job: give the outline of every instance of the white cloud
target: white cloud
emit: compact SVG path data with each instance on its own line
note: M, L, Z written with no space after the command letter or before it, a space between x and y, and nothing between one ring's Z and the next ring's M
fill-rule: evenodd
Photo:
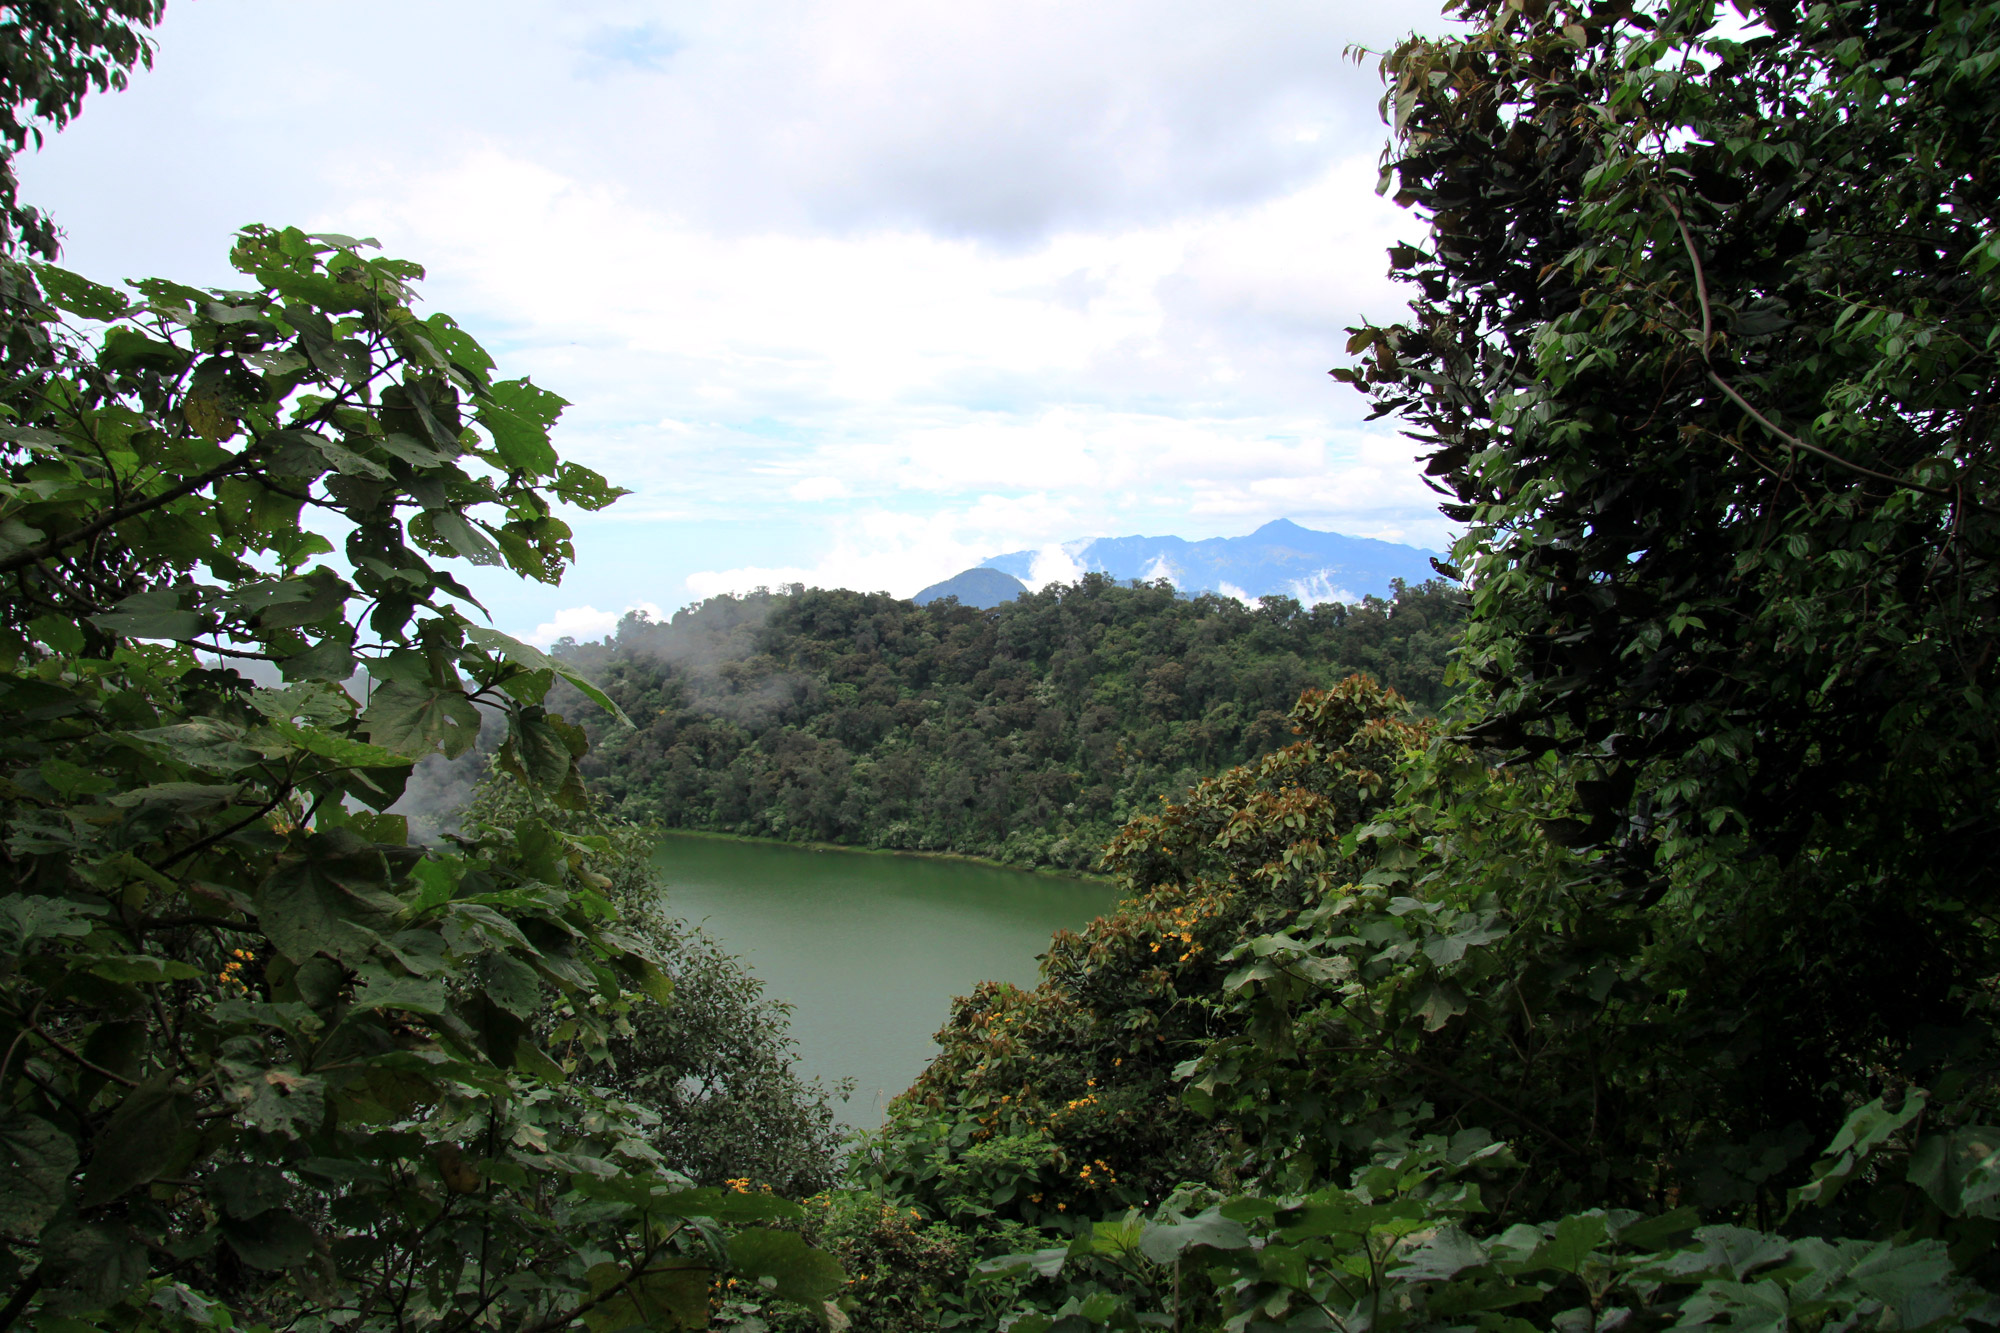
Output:
M1348 590L1335 584L1322 572L1291 583L1291 595L1308 608L1329 602L1356 603L1361 599Z
M1075 556L1074 547L1080 549L1081 541L1064 544L1051 543L1038 549L1031 563L1028 583L1030 587L1039 589L1056 582L1071 583L1079 579L1085 571Z
M794 484L788 488L788 494L795 500L810 502L848 498L852 493L846 483L836 478L821 476L813 476Z
M815 561L785 566L750 565L698 571L688 576L684 584L695 597L746 592L758 587L774 588L790 583L890 593L905 597L977 564L996 553L994 531L974 510L915 514L876 509L854 514L837 526L831 546Z
M648 602L631 605L619 612L600 611L589 605L558 610L550 621L539 625L530 633L524 636L528 642L546 647L559 639L568 638L582 641L605 637L613 633L624 615L636 610L655 620L664 619L666 614L655 604Z
M368 234L428 266L427 300L464 318L502 362L574 400L558 436L563 451L636 491L603 517L580 519L573 590L477 586L503 623L554 625L630 598L798 581L910 592L997 553L1132 532L1236 536L1273 517L1439 547L1449 534L1400 439L1360 422L1361 398L1327 380L1350 323L1397 313L1383 250L1415 223L1374 194L1377 80L1338 57L1347 42L1385 44L1413 24L1438 25L1432 1L1288 0L1232 8L1179 0L971 0L948 6L907 0L434 0L416 7L384 0L205 0L166 19L156 71L105 98L22 169L27 193L69 227L75 266L109 275L157 273L220 283L227 232L251 217ZM329 29L428 53L423 80L316 38ZM668 534L734 523L760 527L724 552ZM310 154L294 151L298 124L330 126Z

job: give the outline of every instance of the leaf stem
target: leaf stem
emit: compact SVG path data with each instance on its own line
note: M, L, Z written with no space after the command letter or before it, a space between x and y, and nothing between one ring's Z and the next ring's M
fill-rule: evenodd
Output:
M1669 195L1662 191L1661 198L1674 218L1691 261L1701 313L1702 333L1699 349L1708 378L1753 419L1787 445L1818 456L1857 473L1885 481L1897 486L1948 499L1957 499L1955 492L1903 479L1859 465L1833 452L1809 443L1782 429L1762 413L1713 369L1710 356L1712 334L1712 311L1703 266L1690 231L1680 210Z

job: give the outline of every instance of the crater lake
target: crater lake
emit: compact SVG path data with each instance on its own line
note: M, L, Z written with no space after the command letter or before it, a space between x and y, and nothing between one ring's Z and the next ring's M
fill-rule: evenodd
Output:
M878 1127L890 1099L908 1087L937 1049L931 1036L949 1017L951 1001L987 979L1032 986L1038 979L1038 960L1056 929L1079 929L1114 905L1118 895L1108 882L1039 874L943 858L810 848L692 834L664 835L654 856L672 914L699 925L731 952L744 958L772 998L789 1004L800 1073L832 1085L851 1077L855 1088L846 1103L835 1102L836 1117L853 1128Z

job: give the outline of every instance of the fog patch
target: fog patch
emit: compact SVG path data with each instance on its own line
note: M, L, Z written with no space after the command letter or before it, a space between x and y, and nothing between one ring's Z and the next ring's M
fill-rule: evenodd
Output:
M1030 589L1039 590L1053 583L1074 584L1086 571L1076 558L1076 552L1089 543L1085 541L1062 544L1051 544L1038 549L1034 554L1026 582Z
M1326 603L1358 604L1363 599L1342 586L1335 585L1324 570L1290 582L1291 595L1308 609Z

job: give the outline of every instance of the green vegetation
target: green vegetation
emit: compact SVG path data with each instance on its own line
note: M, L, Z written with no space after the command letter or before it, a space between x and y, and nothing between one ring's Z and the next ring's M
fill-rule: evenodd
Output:
M558 644L556 657L600 684L638 724L629 732L586 719L594 747L583 768L597 790L629 817L663 826L908 850L959 852L1030 866L1089 870L1118 826L1218 769L1263 754L1291 738L1287 713L1303 688L1364 670L1432 708L1446 700L1445 659L1457 636L1463 598L1440 582L1401 590L1393 601L1305 608L1291 598L1267 597L1254 609L1222 596L1178 597L1166 583L1130 587L1089 575L983 612L947 601L921 607L885 596L811 589L712 599L658 624L630 615L607 644Z
M832 1258L766 1222L804 1215L795 1204L692 1184L666 1154L698 1159L704 1112L731 1102L780 1111L787 1089L736 1084L666 1125L631 1061L701 1049L692 1027L663 1042L653 1016L675 997L673 940L613 901L633 894L630 839L590 822L575 761L584 737L541 704L564 667L461 614L467 592L433 561L455 555L554 582L572 555L555 503L598 509L620 492L556 455L547 434L564 402L524 380L507 380L449 316L412 313L416 265L373 256L349 238L247 227L231 253L243 288L216 292L153 279L116 291L9 247L0 259L9 362L0 385L0 715L0 1157L0 1328L592 1329L695 1321L721 1272L816 1308L844 1279ZM66 3L9 16L0 50L13 115L64 115L144 49L114 8ZM419 758L470 746L484 705L505 718L500 764L537 804L471 822L450 850L412 847L392 804ZM805 1179L825 1126L781 1125L745 1155ZM274 663L275 688L203 661ZM374 678L365 705L340 687L360 665ZM341 562L315 526L346 536Z
M793 1044L785 1014L744 965L698 928L672 916L652 864L656 838L650 830L604 815L593 803L566 810L538 791L496 772L481 783L459 822L459 839L491 840L532 819L565 836L607 848L597 863L609 882L601 891L617 909L619 934L660 963L671 985L670 1003L633 1003L614 1026L592 1078L598 1086L646 1110L646 1135L666 1166L707 1187L748 1177L798 1199L835 1184L840 1144L826 1088L803 1082L791 1067ZM558 1024L544 1015L531 1029L547 1046Z
M1234 1328L1987 1327L2000 1320L2000 1160L1992 995L2000 960L1991 842L2000 816L1994 428L2000 253L1990 153L2000 127L2000 6L1948 3L1751 6L1769 35L1722 39L1710 4L1570 6L1469 3L1465 36L1405 43L1385 60L1394 140L1383 180L1433 221L1429 241L1391 254L1417 292L1407 325L1353 331L1364 367L1339 372L1413 425L1469 533L1456 550L1471 589L1459 699L1442 725L1414 725L1401 702L1359 681L1300 702L1305 740L1130 826L1110 848L1132 903L1051 952L1041 988L974 995L945 1032L945 1051L861 1164L875 1188L980 1232L999 1220L1043 1231L1042 1248L987 1260L986 1272L1036 1277L1015 1330L1166 1323Z
M1343 618L1085 583L990 613L833 592L728 600L554 659L470 623L432 557L455 553L554 579L570 554L550 499L601 505L615 492L547 445L558 400L493 368L451 321L409 312L411 269L340 239L249 229L235 252L252 292L138 284L135 298L11 257L4 509L4 926L0 1322L49 1329L738 1329L1275 1330L1944 1330L2000 1326L2000 1097L1994 1047L2000 747L1995 401L2000 378L2000 0L1752 6L1765 33L1720 38L1709 2L1470 0L1459 36L1410 40L1389 55L1390 185L1432 228L1392 259L1417 290L1407 325L1354 330L1352 380L1414 427L1466 530L1463 647L1443 682L1432 670L1461 610L1436 587ZM1051 950L1038 988L986 987L958 1006L935 1065L849 1158L843 1188L794 1206L758 1186L810 1187L827 1145L807 1097L714 1039L670 977L682 940L650 913L630 831L590 812L586 733L546 709L625 699L645 729L597 721L616 798L700 825L976 849L1071 864L1010 834L1078 838L1129 814L1105 852L1127 904ZM409 847L389 806L420 757L472 747L481 703L503 715L502 773L446 850ZM668 1160L722 1172L747 1124L760 1180L693 1189ZM198 664L192 644L277 662L281 689ZM352 525L345 571L297 517L309 504ZM713 1051L744 1074L709 1102L688 1081ZM361 661L381 683L363 707L335 685Z

